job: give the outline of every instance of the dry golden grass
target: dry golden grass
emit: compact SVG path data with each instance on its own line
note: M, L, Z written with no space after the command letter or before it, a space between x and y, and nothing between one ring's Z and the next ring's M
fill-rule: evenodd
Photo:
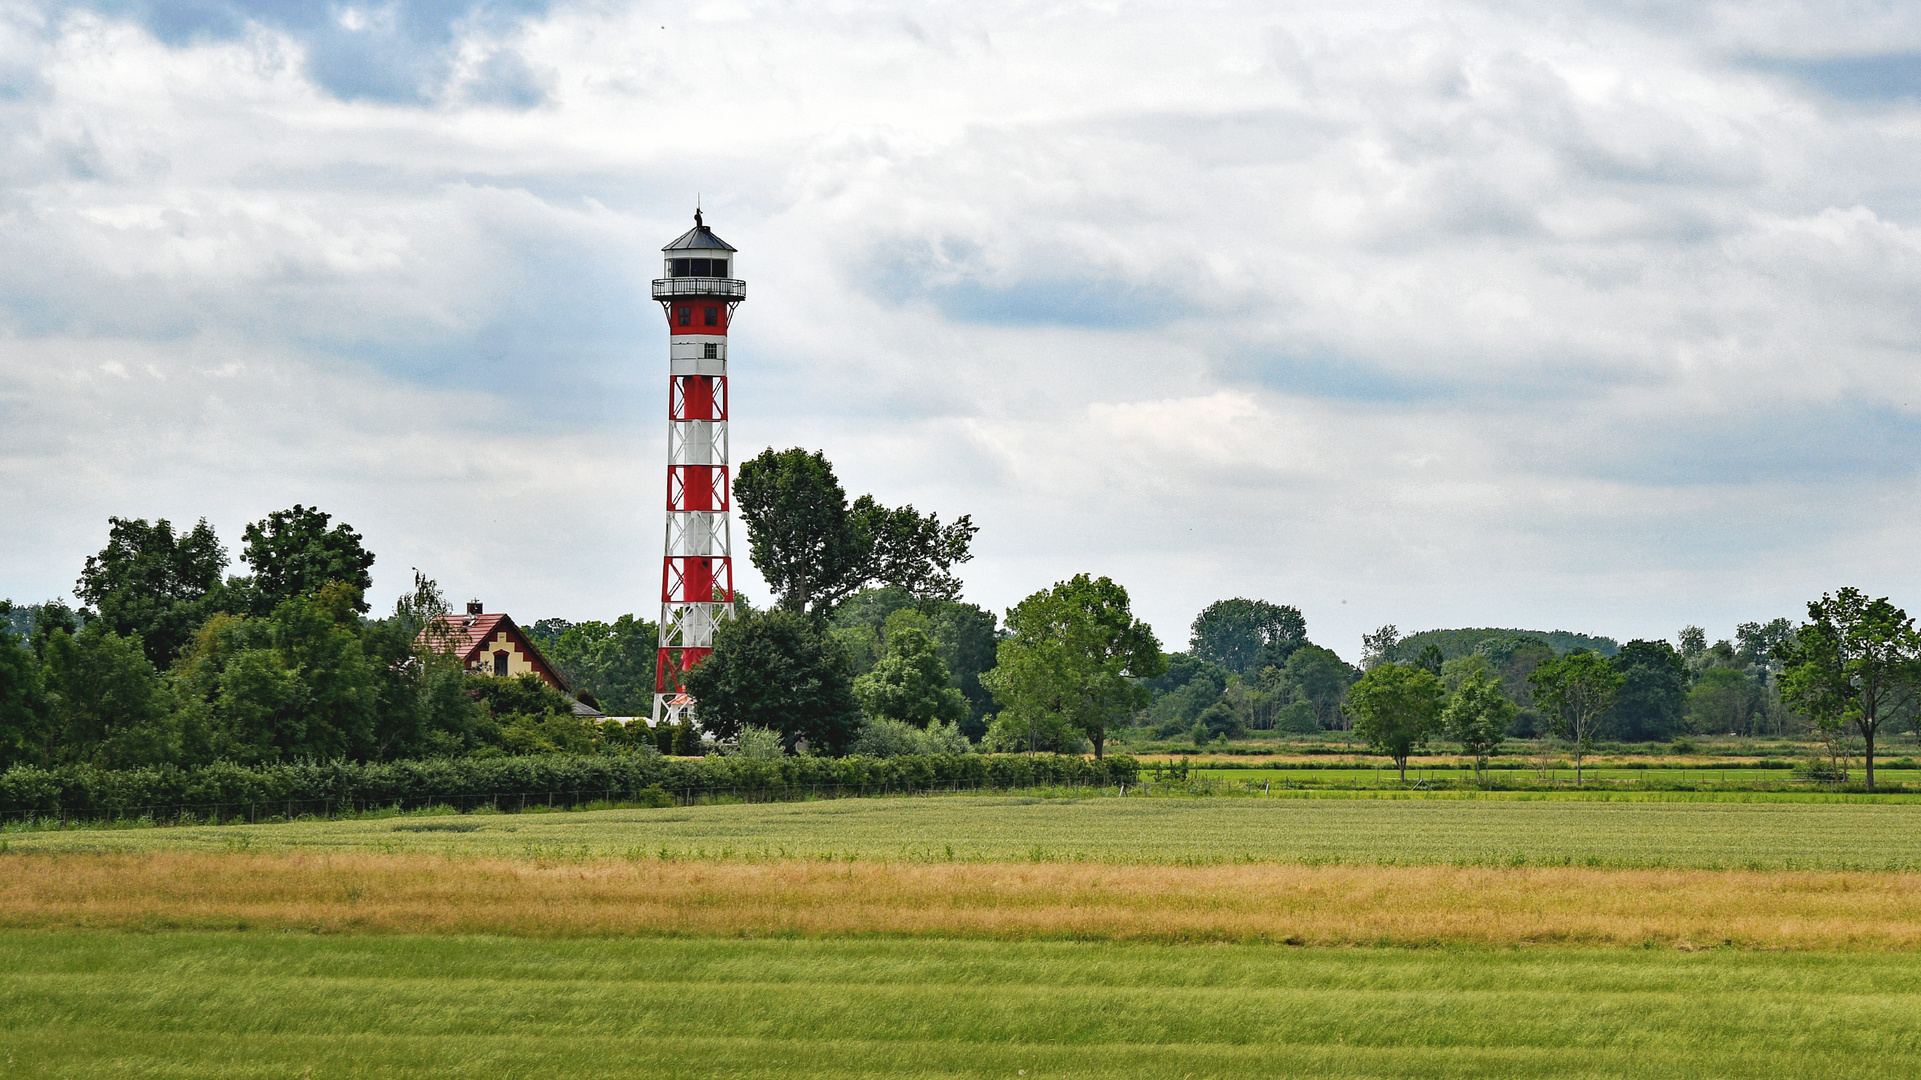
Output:
M1749 948L1910 950L1921 946L1921 874L1873 872L1641 870L1578 868L1371 867L1268 864L1204 867L786 861L744 862L621 860L557 863L419 855L162 853L0 856L0 928L245 928L378 933L491 933L534 936L661 935L786 936L873 935L1155 941L1282 941L1307 944L1556 944L1709 946L1727 943Z

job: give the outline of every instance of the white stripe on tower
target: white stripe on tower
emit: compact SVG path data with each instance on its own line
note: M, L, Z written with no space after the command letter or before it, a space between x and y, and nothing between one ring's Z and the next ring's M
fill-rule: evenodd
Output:
M664 277L653 282L653 297L661 303L670 327L669 439L665 547L653 722L678 723L695 709L695 702L685 691L681 679L712 652L716 620L733 615L730 508L730 475L727 436L727 335L735 307L744 300L745 284L737 275L733 249L706 227L697 208L694 228L664 247Z

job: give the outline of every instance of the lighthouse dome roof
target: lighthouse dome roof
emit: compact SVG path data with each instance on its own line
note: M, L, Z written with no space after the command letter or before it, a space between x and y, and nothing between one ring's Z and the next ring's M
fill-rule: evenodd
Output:
M696 226L663 247L663 251L710 249L732 252L738 250L714 234L711 229L701 222L699 214L696 214Z

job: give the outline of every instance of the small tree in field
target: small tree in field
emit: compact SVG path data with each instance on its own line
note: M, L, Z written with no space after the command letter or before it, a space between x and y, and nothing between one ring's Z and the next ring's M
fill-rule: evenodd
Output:
M1483 671L1475 671L1465 678L1443 712L1442 725L1447 735L1461 743L1464 751L1474 758L1477 780L1484 782L1487 757L1503 740L1508 726L1517 711L1515 704L1506 697L1499 681Z
M1424 745L1439 715L1445 688L1440 678L1422 668L1384 661L1375 666L1347 691L1347 708L1354 717L1354 730L1373 750L1393 758L1403 782L1406 778L1406 762L1413 749Z
M1626 676L1606 658L1594 652L1577 652L1542 664L1528 678L1535 702L1551 717L1556 733L1570 742L1575 761L1578 787L1582 782L1582 763L1585 752L1591 747L1595 730L1612 707Z
M1910 616L1884 598L1871 600L1857 589L1845 588L1809 604L1810 621L1773 650L1786 669L1782 678L1782 699L1813 717L1826 742L1851 728L1862 737L1869 791L1874 790L1874 753L1877 731L1886 720L1913 717L1921 675L1921 635Z

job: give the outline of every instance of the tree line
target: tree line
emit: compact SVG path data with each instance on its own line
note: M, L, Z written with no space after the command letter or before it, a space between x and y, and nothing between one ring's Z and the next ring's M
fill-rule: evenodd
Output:
M624 752L699 754L720 745L744 753L892 756L979 750L1103 754L1112 736L1217 742L1250 730L1347 731L1401 763L1430 738L1450 737L1481 760L1505 739L1558 735L1581 757L1596 740L1663 740L1688 732L1787 733L1804 724L1843 757L1864 756L1871 784L1874 738L1891 723L1914 726L1921 646L1904 611L1847 588L1810 605L1808 622L1747 623L1713 646L1692 626L1671 643L1504 629L1438 630L1403 636L1391 625L1365 636L1360 666L1311 641L1299 608L1240 597L1210 603L1193 622L1186 651L1167 654L1116 581L1083 573L1031 594L998 619L961 598L956 568L970 560L974 524L848 496L822 453L769 449L741 466L733 484L754 563L774 592L762 609L737 596L737 616L718 627L713 655L685 677L701 721L669 732L578 715L574 701L535 680L474 675L428 632L449 609L435 582L420 573L390 614L373 618L364 599L374 558L351 527L304 505L273 513L243 530L242 574L228 576L229 553L205 521L178 534L168 522L110 518L107 547L87 559L75 587L80 609L52 602L19 609L0 601L0 764L104 766ZM527 629L582 702L616 714L643 715L651 702L658 631L653 621L628 615L610 622L539 619Z

